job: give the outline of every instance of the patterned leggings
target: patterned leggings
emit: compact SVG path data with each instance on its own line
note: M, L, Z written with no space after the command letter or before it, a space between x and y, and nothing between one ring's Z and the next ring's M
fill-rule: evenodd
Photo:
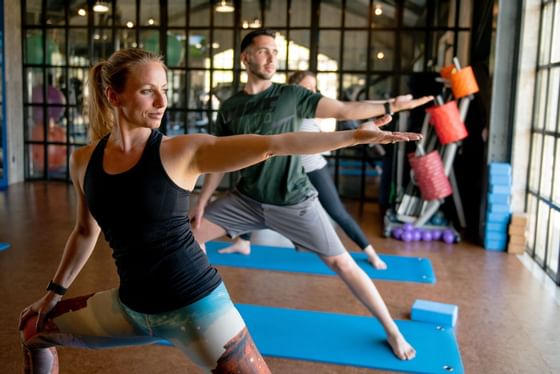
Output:
M245 324L230 298L225 286L222 284L207 296L188 306L169 312L154 314L145 314L132 311L120 302L117 289L60 301L50 314L43 331L37 332L35 328L36 317L30 318L20 332L25 357L24 372L29 373L53 374L58 373L58 361L55 346L67 346L99 349L158 343L165 339L181 350L195 363L206 371L214 373L271 373L247 331Z

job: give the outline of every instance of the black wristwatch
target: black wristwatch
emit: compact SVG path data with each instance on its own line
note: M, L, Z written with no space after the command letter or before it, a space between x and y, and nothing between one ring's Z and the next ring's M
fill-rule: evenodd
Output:
M391 106L390 101L389 103L388 101L384 103L385 113L385 115L390 115L392 116L394 114L391 110Z
M46 290L49 291L51 291L58 295L62 296L66 293L67 289L67 288L64 287L56 283L55 283L51 280L48 285Z

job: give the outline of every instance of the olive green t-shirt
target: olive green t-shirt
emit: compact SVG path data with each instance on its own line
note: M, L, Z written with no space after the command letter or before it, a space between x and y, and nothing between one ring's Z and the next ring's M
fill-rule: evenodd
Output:
M322 96L299 86L273 83L267 90L251 96L243 91L237 93L222 104L213 131L215 135L221 136L245 134L253 134L266 135L299 131L303 118L314 118L317 105ZM310 193L312 187L301 165L299 156L278 156L242 170L240 179L236 188L242 193L259 202L278 205L291 205L303 201Z

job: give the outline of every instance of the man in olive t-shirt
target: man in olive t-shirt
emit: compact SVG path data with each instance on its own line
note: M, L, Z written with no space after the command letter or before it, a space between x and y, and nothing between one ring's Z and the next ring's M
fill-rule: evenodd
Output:
M223 177L223 173L207 174L198 201L190 215L193 223L193 233L197 241L203 246L205 242L227 234L232 237L248 232L268 228L278 232L292 241L297 249L311 251L319 255L322 261L340 276L366 308L379 320L386 332L388 342L396 356L404 360L415 358L415 351L401 334L374 284L343 247L326 213L318 201L316 192L309 183L297 156L270 157L262 163L243 170L235 192L219 198L207 207L207 203ZM218 135L253 134L276 134L298 130L303 118L334 118L341 120L372 118L422 105L434 98L425 97L405 102L392 102L384 104L369 102L343 102L312 93L298 86L284 85L270 82L277 68L277 50L274 32L264 29L257 29L246 35L241 44L241 58L248 75L247 83L243 90L224 102L220 109L214 133Z
M302 118L314 118L317 105L322 96L299 86L273 83L270 87L259 93L250 95L242 91L236 94L226 101L220 109L213 133L219 136L241 134L251 134L268 135L299 131ZM239 192L253 199L262 203L282 205L290 205L303 201L313 188L304 172L298 156L282 156L270 158L266 161L241 171L241 177L236 187Z

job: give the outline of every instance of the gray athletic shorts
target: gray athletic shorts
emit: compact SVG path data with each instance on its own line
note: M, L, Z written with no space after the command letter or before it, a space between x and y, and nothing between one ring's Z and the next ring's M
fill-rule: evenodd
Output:
M296 249L311 251L322 256L333 256L342 254L346 251L335 230L327 214L319 202L316 193L298 204L284 206L264 204L250 198L238 192L231 192L211 203L205 210L204 218L225 229L228 236L236 237L241 234L267 228L277 232L291 240Z

